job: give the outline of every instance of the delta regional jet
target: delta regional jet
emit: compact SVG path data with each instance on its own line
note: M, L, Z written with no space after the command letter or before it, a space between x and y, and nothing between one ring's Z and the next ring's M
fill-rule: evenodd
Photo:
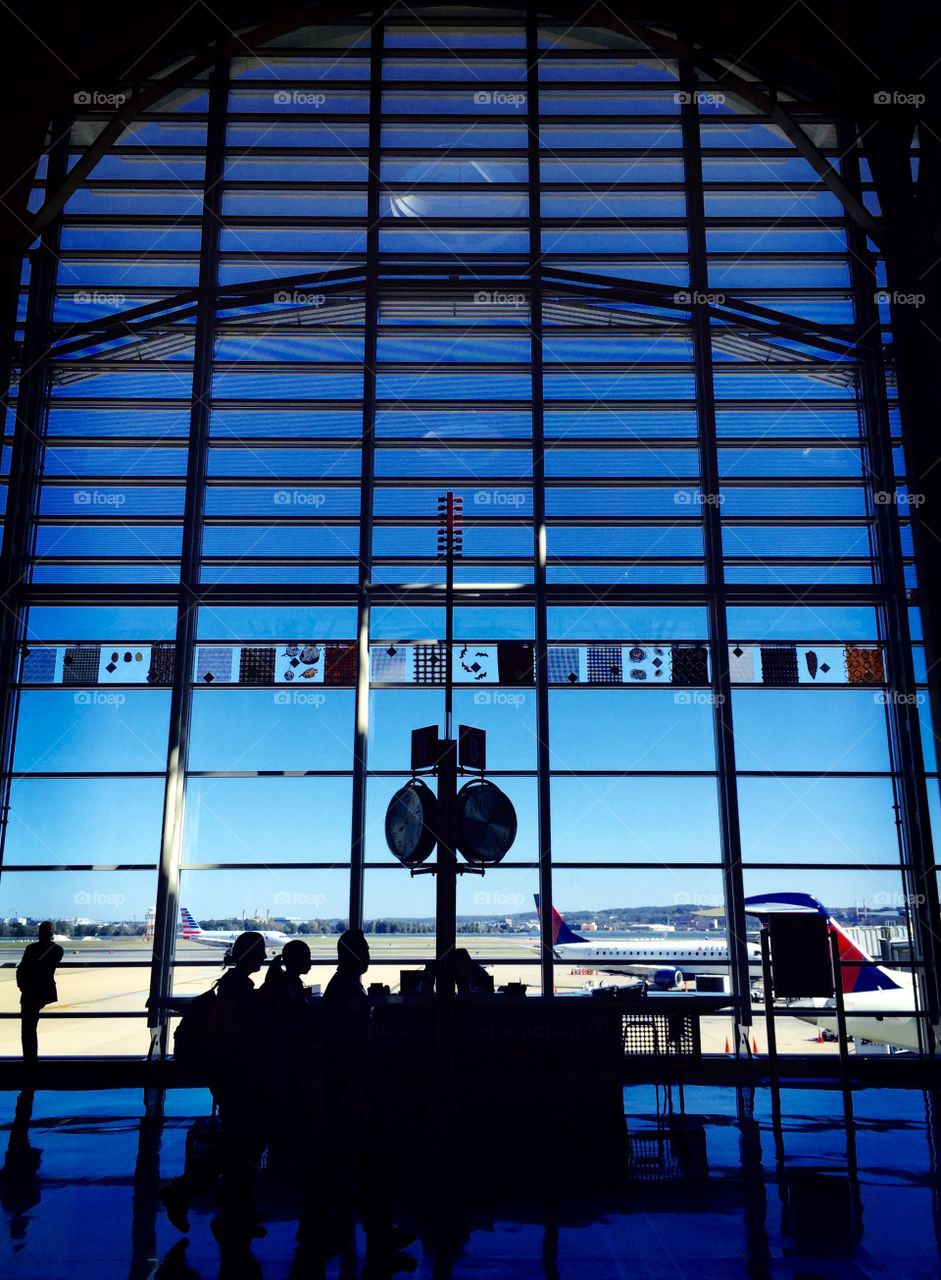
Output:
M826 918L829 929L838 936L847 1035L877 1043L912 1049L919 1048L918 1020L914 1015L915 993L911 974L881 966L857 946L817 898L804 893L781 893L748 897L744 904L746 912L755 915L764 925L772 912L816 913ZM829 1015L815 1012L797 1014L802 1020L826 1030L836 1031L835 998L814 997L792 1001L795 1005L829 1011ZM875 1016L856 1016L865 1013Z
M186 907L181 907L182 933L184 940L196 942L206 946L224 948L229 948L242 931L203 930ZM264 939L266 948L281 948L292 939L290 935L277 931L258 930Z
M663 936L590 941L574 932L553 906L552 915L552 948L556 958L606 973L630 975L650 979L657 987L672 988L695 976L720 975L728 972L728 947L725 939L713 941L700 938L696 935L679 933ZM746 943L750 972L755 978L761 975L761 949L756 943ZM540 909L538 895L536 900L537 914Z

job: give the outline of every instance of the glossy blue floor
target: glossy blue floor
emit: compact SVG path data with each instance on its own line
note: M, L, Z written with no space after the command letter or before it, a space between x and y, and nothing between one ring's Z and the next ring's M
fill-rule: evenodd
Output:
M890 1273L937 1280L941 1234L938 1098L915 1090L867 1089L852 1094L850 1125L839 1088L782 1088L778 1118L770 1091L687 1086L680 1120L681 1095L672 1089L673 1129L663 1118L667 1098L651 1084L624 1091L630 1139L624 1180L594 1178L590 1150L560 1150L539 1190L527 1131L466 1135L496 1174L455 1192L450 1224L428 1203L434 1179L396 1179L397 1216L421 1236L410 1251L417 1277L601 1277L880 1276ZM212 1204L195 1209L186 1247L158 1204L159 1185L182 1170L186 1131L193 1117L206 1114L208 1095L194 1089L168 1092L163 1120L147 1120L138 1089L102 1092L36 1092L28 1115L28 1095L0 1094L5 1157L0 1184L6 1226L0 1244L0 1274L19 1280L103 1280L150 1277L348 1277L389 1273L363 1269L361 1235L319 1272L295 1260L296 1205L269 1173L259 1175L259 1198L268 1220L268 1235L236 1258L223 1258L211 1232ZM329 1167L330 1153L314 1149L304 1155L312 1166Z

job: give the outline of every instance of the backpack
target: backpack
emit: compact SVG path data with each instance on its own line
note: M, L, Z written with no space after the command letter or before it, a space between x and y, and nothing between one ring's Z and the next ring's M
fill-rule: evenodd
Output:
M212 1039L210 1027L216 1001L216 991L212 988L194 998L184 1011L174 1034L174 1059L180 1069L188 1073L207 1078L210 1070L212 1054Z

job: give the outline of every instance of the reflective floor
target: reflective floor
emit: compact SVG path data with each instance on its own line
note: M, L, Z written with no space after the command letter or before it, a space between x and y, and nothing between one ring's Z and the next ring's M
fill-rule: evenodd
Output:
M852 1098L850 1124L840 1090L790 1087L781 1090L779 1118L769 1091L687 1087L684 1100L672 1090L673 1126L662 1119L670 1100L650 1085L624 1091L630 1141L623 1178L596 1176L587 1140L583 1149L558 1149L548 1169L532 1159L531 1136L525 1130L467 1134L480 1165L494 1173L459 1182L436 1171L395 1179L396 1216L421 1236L410 1252L417 1277L537 1277L591 1280L612 1277L676 1277L821 1276L938 1278L940 1231L938 1095L891 1089L857 1091ZM161 1183L182 1171L187 1125L208 1110L208 1096L198 1091L170 1091L163 1121L146 1120L139 1090L92 1093L36 1092L29 1117L27 1100L0 1093L0 1122L5 1153L0 1189L4 1214L0 1274L20 1280L96 1280L185 1277L371 1277L381 1273L364 1267L361 1234L320 1271L295 1256L296 1206L270 1173L259 1174L258 1196L268 1221L268 1235L239 1256L223 1258L211 1232L212 1204L193 1210L188 1246L168 1222L156 1199ZM310 1150L310 1163L329 1167L330 1152Z

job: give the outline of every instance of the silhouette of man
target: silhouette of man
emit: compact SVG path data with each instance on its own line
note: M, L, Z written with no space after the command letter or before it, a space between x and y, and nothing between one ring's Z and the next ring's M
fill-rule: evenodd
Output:
M54 931L53 924L48 921L39 924L38 941L27 945L16 971L16 980L21 996L21 1034L23 1061L28 1066L34 1066L38 1059L38 1022L41 1009L46 1005L57 1001L57 989L55 979L55 972L64 955L63 948L53 941Z
M337 1152L336 1174L340 1199L359 1198L361 1219L367 1242L367 1257L374 1261L396 1255L415 1240L414 1235L392 1223L388 1202L388 1178L379 1154L384 1146L378 1118L369 1091L369 1040L370 1004L361 980L370 965L370 952L364 933L349 929L338 938L338 968L322 997L322 1032L324 1053L325 1149ZM325 1220L309 1199L298 1237L307 1246L323 1245L329 1253L342 1234L339 1222Z

